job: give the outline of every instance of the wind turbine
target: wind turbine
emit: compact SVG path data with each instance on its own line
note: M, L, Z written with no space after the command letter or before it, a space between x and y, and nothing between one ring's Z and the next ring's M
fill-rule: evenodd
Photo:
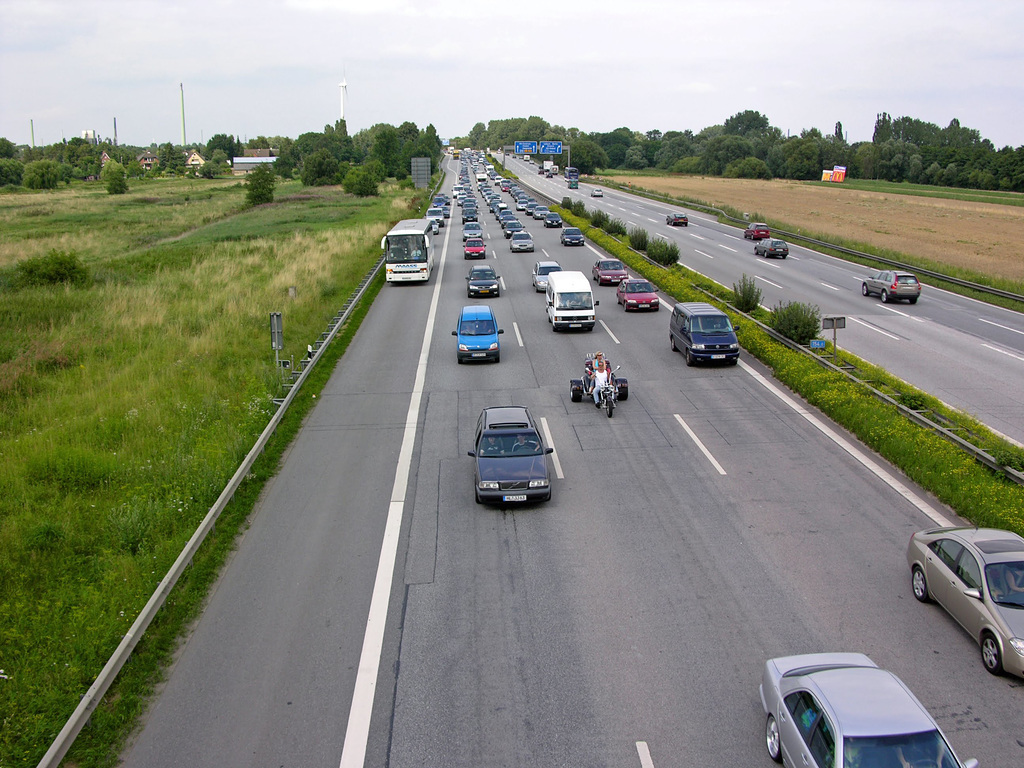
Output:
M339 86L340 90L341 108L340 117L343 122L345 119L345 105L347 94L347 80L343 73L343 79Z

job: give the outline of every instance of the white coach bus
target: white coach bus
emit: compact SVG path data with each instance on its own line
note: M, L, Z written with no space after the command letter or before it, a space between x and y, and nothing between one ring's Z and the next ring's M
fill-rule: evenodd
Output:
M386 282L429 281L434 265L434 249L432 235L432 222L428 219L411 219L398 222L382 239L381 246L386 261Z

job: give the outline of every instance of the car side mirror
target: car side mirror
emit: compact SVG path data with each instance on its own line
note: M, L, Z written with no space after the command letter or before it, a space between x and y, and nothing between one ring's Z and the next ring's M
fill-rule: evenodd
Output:
M471 450L467 452L467 455L471 457L476 457L476 452Z
M502 329L500 329L496 332L499 334L503 334L504 332L504 330Z
M456 336L458 336L458 332L455 330L454 329L451 333L451 335Z
M966 589L962 592L965 596L973 598L977 600L982 600L982 595L980 589Z
M594 304L595 307L599 305L600 303L600 301L595 299Z
M554 449L549 447L545 449L545 455L554 453Z

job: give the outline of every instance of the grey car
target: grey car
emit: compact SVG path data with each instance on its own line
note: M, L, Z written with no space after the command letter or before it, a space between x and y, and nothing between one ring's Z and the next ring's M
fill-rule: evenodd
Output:
M541 292L546 291L547 285L547 275L553 272L562 271L561 266L555 261L537 261L534 266L532 276L532 281L536 291Z
M534 252L534 244L531 235L525 231L518 231L513 233L510 239L510 251L515 252Z
M998 529L963 527L959 528L934 528L914 533L908 546L907 557L913 593L918 601L939 603L980 645L982 662L989 673L998 674L1005 671L1024 678L1024 538L1014 533Z
M916 303L921 293L921 285L915 275L908 272L885 270L866 277L862 283L862 292L863 296L879 295L883 304L895 300L906 300L912 304Z
M475 459L475 498L477 503L519 503L551 500L551 489L546 457L554 451L546 447L528 409L522 406L497 406L483 409L477 424L474 443L475 449L467 453Z
M977 768L977 760L960 761L930 714L900 679L890 672L879 668L869 657L859 653L820 653L770 659L765 664L759 692L766 717L765 742L770 758L787 766L806 766L810 768L875 768L927 766L931 768Z

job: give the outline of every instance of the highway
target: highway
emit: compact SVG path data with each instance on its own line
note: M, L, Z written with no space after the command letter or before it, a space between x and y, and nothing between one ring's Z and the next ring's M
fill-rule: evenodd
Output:
M550 258L587 273L597 256L591 248L562 248L557 231L523 219L536 240L536 254L511 254L493 215L481 212L491 262L504 282L501 296L489 300L504 331L500 364L457 365L451 331L465 295L465 263L456 217L443 231L443 261L428 285L385 285L264 495L197 624L186 638L122 760L125 766L461 767L540 766L768 766L757 686L766 657L828 650L861 651L902 677L938 721L961 758L977 757L983 766L1024 766L1023 680L986 674L976 646L942 610L914 601L904 554L911 532L954 518L924 493L778 385L757 361L742 355L739 367L687 367L668 344L668 312L626 314L615 303L614 288L595 286L599 324L592 333L553 333L529 278L534 260ZM473 500L472 436L482 406L526 404L550 439L554 499L538 506L504 509L477 505ZM630 396L609 420L589 403L570 402L569 381L598 348L630 379ZM879 325L903 319L864 301L860 313ZM795 273L814 260L790 258L784 271ZM700 235L718 230L710 223L690 225Z
M535 166L508 156L507 166L527 184L559 202L565 197L584 200L589 208L600 208L631 226L642 226L650 235L672 240L680 245L680 263L730 288L744 273L753 276L763 293L762 304L770 308L787 301L799 301L818 305L823 315L841 315L847 317L846 329L839 332L839 347L881 367L953 407L968 413L998 432L1024 445L1024 314L997 307L924 284L921 300L913 306L905 302L884 304L876 297L866 298L861 295L861 280L873 270L791 244L789 257L784 260L754 256L752 242L743 238L741 229L719 223L708 214L646 199L613 189L603 189L604 198L591 198L592 185L581 183L578 190L567 190L564 180L539 176ZM666 213L680 210L688 213L689 227L669 227L665 222Z

